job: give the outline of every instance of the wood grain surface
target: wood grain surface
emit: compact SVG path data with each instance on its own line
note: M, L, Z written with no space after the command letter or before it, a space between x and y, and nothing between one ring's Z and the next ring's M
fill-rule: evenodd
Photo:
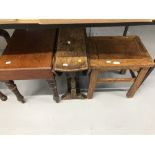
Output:
M57 30L54 29L50 30L16 30L10 40L8 44L8 45L0 58L0 80L5 79L6 81L6 78L13 79L19 79L44 78L50 75L51 77L52 61L53 52L55 41L56 31Z
M63 28L59 30L59 34L58 38L57 49L55 56L55 58L54 69L57 71L69 72L74 71L79 71L88 69L87 57L86 52L86 44L85 39L86 35L85 28Z
M89 59L89 64L91 68L96 68L113 67L119 68L124 67L143 67L150 67L155 64L154 63L153 60L150 56L148 52L141 41L140 41L139 37L135 36L114 36L116 37L111 36L107 37L89 37L87 40L87 52Z
M99 23L120 23L137 22L152 22L155 20L153 19L0 19L0 24L82 24Z
M149 69L150 68L154 66L154 62L138 36L103 36L101 37L88 37L87 40L87 52L88 56L89 68L91 70L90 74L88 90L88 94L87 96L90 100L93 96L93 93L96 86L96 84L110 83L119 82L133 82L133 83L127 94L127 97L133 97L136 92L144 80L147 73ZM98 74L111 70L111 71L118 70L118 69L123 70L121 69L126 69L130 70L131 76L132 77L126 78L98 78ZM134 72L135 68L137 71L137 77Z

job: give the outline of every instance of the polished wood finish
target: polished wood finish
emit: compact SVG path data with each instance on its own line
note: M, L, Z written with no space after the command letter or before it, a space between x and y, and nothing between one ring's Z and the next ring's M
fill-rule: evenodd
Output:
M51 78L52 74L51 70L52 66L53 52L55 40L56 31L54 30L16 30L11 39L3 54L0 58L0 79L3 80L15 79L16 80L24 79Z
M53 56L53 55L55 47L56 29L50 29L48 30L15 30L2 56L0 56L0 80L18 80L37 79L41 79L52 80L52 86L54 94L54 98L58 103L59 101L59 97L57 92L56 91L56 83L54 78L55 78L52 72Z
M56 31L54 30L16 30L11 39L3 54L0 58L0 79L3 80L7 80L12 79L19 80L24 78L27 79L48 78L46 77L51 78L52 74L51 72L52 62L53 53L52 52L54 48L54 42Z
M133 82L133 84L129 90L127 94L127 97L133 97L135 93L141 84L144 79L146 74L149 69L149 68L154 66L154 63L152 59L144 46L141 41L139 37L135 36L127 36L129 37L123 36L112 36L108 37L89 37L87 40L87 52L89 60L89 66L91 70L88 92L88 98L92 98L93 94L93 92L97 83L118 82ZM129 69L131 74L131 78L97 78L97 76L100 72L104 72L112 70L121 70L123 69ZM137 76L134 74L134 70L138 71Z
M23 104L25 102L24 98L19 91L17 87L14 83L14 81L10 80L8 81L4 81L4 82L9 89L14 93L18 101L22 102ZM2 29L0 29L0 36L1 36L6 40L7 44L8 44L10 40L10 36L8 32ZM7 96L5 95L1 92L0 93L0 98L2 101L6 101L7 100Z

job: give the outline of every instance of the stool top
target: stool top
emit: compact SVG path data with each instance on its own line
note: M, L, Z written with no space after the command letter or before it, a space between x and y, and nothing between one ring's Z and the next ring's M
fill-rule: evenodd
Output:
M101 37L89 37L87 40L87 52L89 59L89 63L90 67L103 67L126 66L150 66L154 65L153 61L143 44L138 36L105 36Z
M54 70L59 71L65 72L80 71L88 69L87 57L86 52L86 46L85 39L86 35L85 28L63 28L59 30L59 34L58 38L57 49L55 56Z
M25 69L23 68L31 69L42 68L51 69L52 65L52 59L55 41L56 33L56 29L51 29L53 30L15 30L6 48L3 53L0 57L0 69Z

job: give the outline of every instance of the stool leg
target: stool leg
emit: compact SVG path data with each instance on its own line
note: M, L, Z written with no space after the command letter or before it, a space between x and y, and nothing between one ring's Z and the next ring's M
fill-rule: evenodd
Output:
M123 36L127 36L128 30L129 30L129 26L127 25L126 24L123 34ZM125 75L127 70L126 69L122 69L120 72L120 74L124 75L124 73Z
M140 84L144 83L144 82L147 78L152 72L155 68L155 66L151 67L150 67L146 75L145 76L145 77L142 83ZM155 59L154 62L155 64Z
M1 91L0 93L0 98L2 101L6 101L7 100L7 96L2 93Z
M10 80L9 81L5 81L6 86L14 93L18 101L23 102L21 103L25 103L24 97L22 96L17 88L16 83L15 85L14 81Z
M88 89L87 98L90 99L93 97L93 93L96 86L97 76L97 71L93 70L92 71L90 74L89 84Z
M146 74L147 74L149 68L142 68L137 76L136 80L135 81L131 87L130 88L127 94L128 99L129 98L133 97L136 92L140 86L144 79Z
M122 69L120 72L120 74L124 75L124 73L125 75L127 70L123 69Z
M54 78L50 80L47 80L48 83L50 88L52 89L53 93L53 99L57 102L55 103L59 103L60 99L57 89L56 82L55 78Z

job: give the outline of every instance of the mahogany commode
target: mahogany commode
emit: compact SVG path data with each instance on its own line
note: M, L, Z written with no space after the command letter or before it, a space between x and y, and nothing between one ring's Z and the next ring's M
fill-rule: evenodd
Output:
M56 29L49 29L45 30L40 29L42 30L15 30L3 54L0 58L0 80L19 80L40 79L46 79L48 82L53 91L53 97L56 102L59 102L59 96L57 90L56 84L55 77L52 71L53 60L53 56L55 47Z
M14 93L18 101L19 101L23 103L25 102L24 98L21 94L17 88L17 87L14 82L15 81L9 80L5 80L1 82L4 82L9 89ZM2 36L5 40L7 43L8 44L10 40L10 36L8 32L6 30L0 29L0 36ZM0 93L0 98L2 101L6 101L7 100L7 96L5 95L1 92Z

